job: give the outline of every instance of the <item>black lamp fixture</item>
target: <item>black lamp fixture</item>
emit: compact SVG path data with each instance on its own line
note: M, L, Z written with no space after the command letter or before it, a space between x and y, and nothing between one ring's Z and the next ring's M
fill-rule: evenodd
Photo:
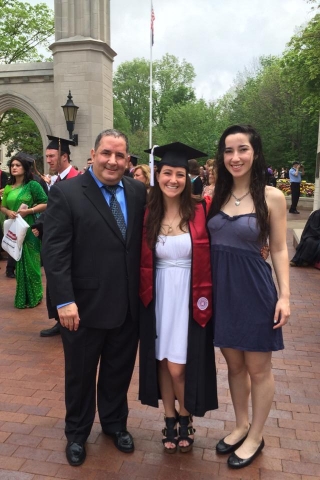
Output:
M77 113L79 107L74 104L72 98L71 92L69 89L69 94L67 97L68 99L65 105L62 106L66 122L68 133L69 131L69 139L73 140L75 143L75 145L78 145L78 134L73 134L74 127L76 119Z

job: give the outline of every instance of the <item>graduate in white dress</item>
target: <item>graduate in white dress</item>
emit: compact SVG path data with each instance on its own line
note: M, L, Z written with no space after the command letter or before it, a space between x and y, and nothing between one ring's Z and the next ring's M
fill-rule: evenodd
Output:
M209 241L206 226L206 211L204 202L197 202L191 195L191 183L188 174L188 159L201 157L206 154L176 141L175 143L155 148L153 153L162 159L157 165L155 184L151 189L145 218L141 266L140 295L143 303L140 326L140 386L139 395L142 403L158 407L158 397L162 398L165 412L165 425L162 441L166 452L173 453L179 448L182 453L190 450L194 441L194 430L192 424L192 414L203 416L206 411L217 408L216 373L212 340L212 294ZM178 403L178 412L175 407L176 399Z

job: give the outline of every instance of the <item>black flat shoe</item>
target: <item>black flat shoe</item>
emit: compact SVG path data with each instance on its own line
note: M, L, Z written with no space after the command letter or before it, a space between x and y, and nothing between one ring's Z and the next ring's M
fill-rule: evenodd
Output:
M72 466L79 466L84 463L84 462L86 458L86 452L84 444L75 442L68 442L66 448L66 456L68 463Z
M9 278L16 278L15 273L10 271L6 271L6 277Z
M250 465L253 461L260 453L264 447L265 443L263 438L258 448L254 454L250 457L246 459L242 459L239 457L234 453L232 453L228 459L227 463L230 468L235 469L240 469Z
M126 431L112 432L113 433L103 432L107 435L113 438L114 444L118 450L119 450L124 453L130 453L134 451L134 443L132 435L129 432L125 430Z
M245 440L247 438L249 430L248 430L247 434L235 444L233 445L228 444L223 440L225 439L221 439L216 446L216 449L217 453L224 455L225 454L229 454L233 452L239 448Z

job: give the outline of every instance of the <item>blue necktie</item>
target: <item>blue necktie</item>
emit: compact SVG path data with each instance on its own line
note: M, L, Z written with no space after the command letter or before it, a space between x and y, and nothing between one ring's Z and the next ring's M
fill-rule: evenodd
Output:
M110 208L120 230L124 240L126 239L126 225L123 213L122 212L120 205L116 197L116 191L118 186L106 186L105 184L104 188L109 192L111 196L110 203Z

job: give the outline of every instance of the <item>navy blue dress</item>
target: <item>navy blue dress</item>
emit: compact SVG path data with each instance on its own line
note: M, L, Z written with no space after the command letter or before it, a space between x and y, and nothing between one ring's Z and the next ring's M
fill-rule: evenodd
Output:
M261 257L260 250L262 246L258 240L259 232L255 214L246 214L231 217L221 212L209 220L208 225L211 238L211 255L213 282L214 326L214 344L219 347L232 348L244 351L259 351L264 352L280 350L284 348L281 328L273 330L275 305L277 301L277 293L273 279L271 266Z

